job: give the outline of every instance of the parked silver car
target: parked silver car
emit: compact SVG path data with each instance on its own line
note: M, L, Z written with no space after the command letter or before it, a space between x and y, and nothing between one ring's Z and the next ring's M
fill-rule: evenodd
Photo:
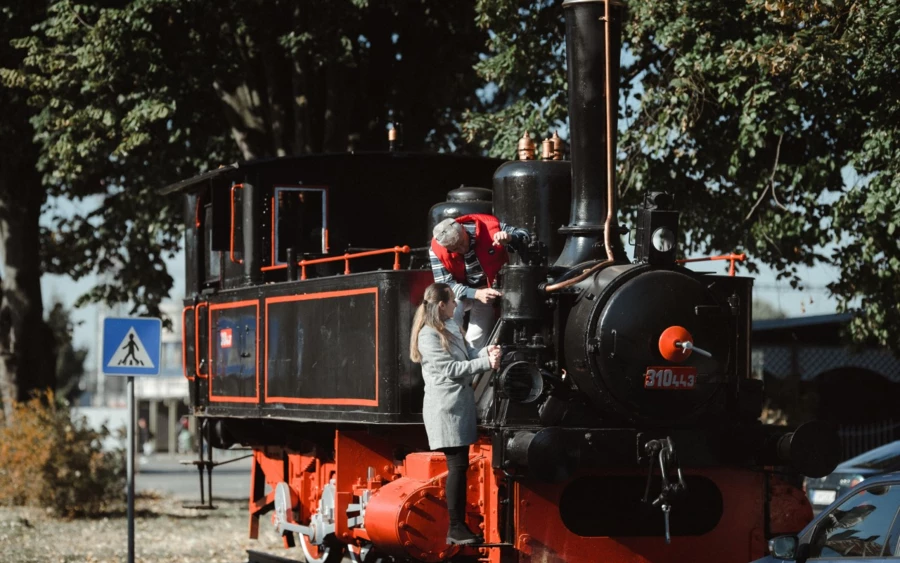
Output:
M804 563L808 561L826 560L834 562L877 563L897 562L900 554L900 517L900 473L895 472L873 477L862 482L838 498L836 502L824 510L796 536L780 536L769 541L770 555L753 563L782 563L789 562Z
M806 478L805 483L805 489L815 512L827 507L845 492L864 480L883 473L894 471L900 471L900 441L895 441L862 454L838 465L834 472L824 478Z

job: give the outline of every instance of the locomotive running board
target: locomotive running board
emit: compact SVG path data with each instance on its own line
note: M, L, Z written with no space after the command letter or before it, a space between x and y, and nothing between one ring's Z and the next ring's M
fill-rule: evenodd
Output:
M247 550L248 556L248 563L302 563L298 560L285 558L275 555L253 550ZM510 543L486 543L480 544L461 546L459 547L476 549L487 548L494 548L515 547Z
M302 563L300 560L284 558L273 554L270 554L253 550L247 550L248 558L248 563Z

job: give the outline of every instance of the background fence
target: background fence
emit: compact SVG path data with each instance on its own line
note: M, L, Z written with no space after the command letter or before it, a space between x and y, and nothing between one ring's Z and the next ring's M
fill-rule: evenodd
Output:
M900 425L892 420L886 420L863 425L841 425L839 431L843 452L843 460L849 459L874 448L891 442L899 438L897 429Z

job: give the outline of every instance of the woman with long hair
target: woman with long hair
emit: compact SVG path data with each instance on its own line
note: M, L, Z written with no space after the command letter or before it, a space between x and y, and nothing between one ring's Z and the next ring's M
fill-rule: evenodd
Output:
M461 328L456 324L453 317L457 304L454 293L447 284L435 283L425 289L423 302L416 311L410 341L410 356L413 362L421 363L425 389L422 413L430 448L445 453L448 471L445 489L450 521L447 537L447 544L469 545L483 542L483 537L470 531L465 521L466 489L466 473L469 463L469 446L478 439L475 401L472 383L476 375L500 367L500 346L489 346L479 350L468 347Z

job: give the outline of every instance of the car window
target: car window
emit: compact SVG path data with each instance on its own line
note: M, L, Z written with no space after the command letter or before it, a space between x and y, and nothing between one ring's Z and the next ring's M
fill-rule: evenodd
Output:
M887 537L900 503L900 485L896 484L872 485L857 492L838 506L832 509L819 521L810 543L810 559L841 557L871 557L881 555L886 543L892 546L896 543Z

